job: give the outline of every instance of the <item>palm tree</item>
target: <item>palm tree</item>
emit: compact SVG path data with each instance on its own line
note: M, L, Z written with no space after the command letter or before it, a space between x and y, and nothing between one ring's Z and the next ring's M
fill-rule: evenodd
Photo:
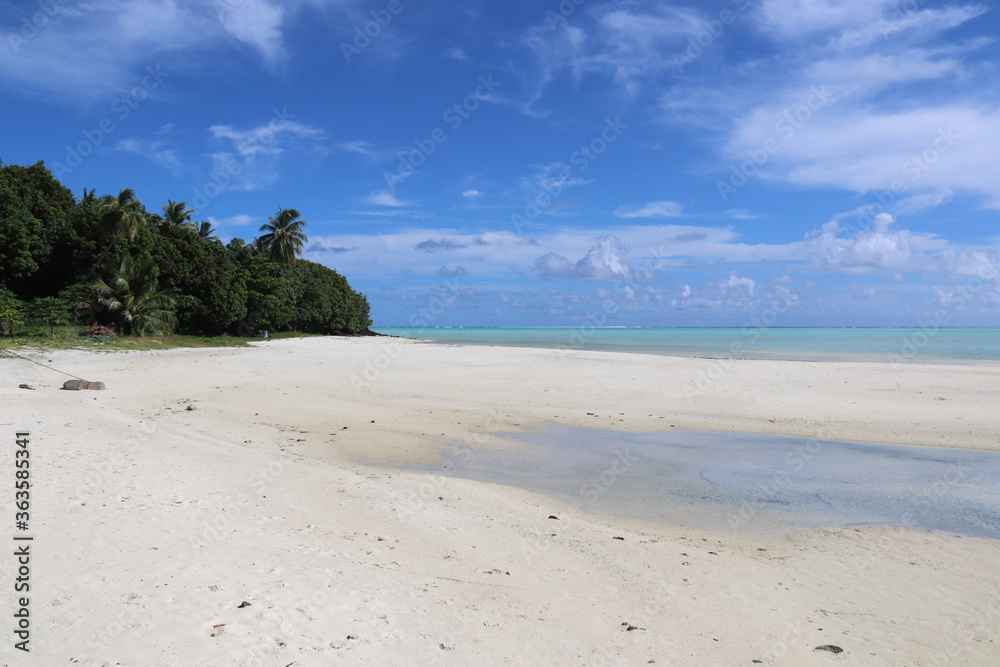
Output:
M168 225L174 225L192 230L196 229L196 224L190 219L195 210L186 207L186 202L176 202L169 200L162 206L163 216L156 216L160 221Z
M288 265L300 254L307 240L303 228L307 225L306 221L300 219L300 214L297 210L279 208L275 217L271 217L268 222L261 226L259 231L269 232L257 239L258 246L269 254L271 260L276 262L280 265Z
M97 304L112 316L119 331L125 335L137 334L144 336L169 334L176 325L175 307L177 303L170 293L158 290L155 265L149 260L142 261L126 256L111 281L98 280L92 287L97 294Z
M86 207L94 205L98 203L98 200L95 194L95 189L88 190L84 188L82 197L78 198L78 204L82 207Z
M204 239L215 239L214 234L216 230L212 228L210 222L202 222L198 228L197 226L197 232L198 236Z
M109 195L102 198L99 205L102 223L110 234L110 241L89 271L87 277L87 281L91 278L96 270L101 264L111 249L120 238L127 236L130 241L134 240L141 226L145 220L145 210L131 188L122 188L117 198Z

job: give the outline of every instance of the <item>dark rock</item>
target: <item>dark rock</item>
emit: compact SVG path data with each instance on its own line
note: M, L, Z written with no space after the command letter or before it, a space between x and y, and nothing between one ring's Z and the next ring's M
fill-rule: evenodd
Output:
M827 651L836 654L842 653L845 650L840 647L835 645L822 645L817 647L813 650L820 651Z
M65 382L62 388L65 390L82 390L86 389L93 390L103 390L106 388L104 382L93 382L82 380L70 380Z

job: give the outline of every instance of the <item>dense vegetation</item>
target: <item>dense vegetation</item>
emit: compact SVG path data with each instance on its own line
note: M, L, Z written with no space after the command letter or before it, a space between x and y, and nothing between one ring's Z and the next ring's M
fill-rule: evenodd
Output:
M184 202L167 201L158 214L150 213L129 188L99 198L91 189L76 199L41 162L28 167L0 164L0 332L12 335L26 326L41 331L69 324L80 325L85 333L108 335L146 335L175 334L252 336L263 330L327 334L362 333L370 326L368 299L351 288L346 279L334 270L297 257L304 248L306 223L295 209L281 209L259 230L266 233L249 243L237 238L223 245L208 222L196 223Z

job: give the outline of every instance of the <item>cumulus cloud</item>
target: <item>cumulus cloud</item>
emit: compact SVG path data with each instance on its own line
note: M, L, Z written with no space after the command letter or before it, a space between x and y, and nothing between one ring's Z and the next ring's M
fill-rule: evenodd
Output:
M616 281L631 279L631 272L625 258L630 249L615 236L606 236L599 239L590 249L585 256L575 263L556 253L549 253L537 259L533 266L541 278L569 277L583 280Z
M733 271L727 279L717 283L722 294L734 294L739 295L744 294L752 298L754 294L756 283L752 278L737 276L737 272Z
M677 202L669 201L653 201L640 206L621 206L615 211L614 216L622 218L660 218L679 217L683 215L683 206Z
M851 273L867 273L879 270L910 270L914 251L911 233L907 230L895 227L893 215L882 213L875 217L870 228L860 230L852 237L841 236L843 230L838 220L832 220L811 234L807 244L810 251L824 267Z

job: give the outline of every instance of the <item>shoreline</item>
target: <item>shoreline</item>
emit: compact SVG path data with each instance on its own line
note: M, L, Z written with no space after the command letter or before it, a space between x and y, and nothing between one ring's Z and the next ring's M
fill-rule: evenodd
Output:
M1000 363L1000 350L993 339L979 341L978 356L955 355L956 351L969 352L967 339L955 349L958 340L953 339L942 348L937 345L939 332L949 332L953 335L971 332L991 331L1000 334L1000 327L941 327L931 330L921 327L631 327L446 327L442 328L382 327L395 336L430 344L521 347L566 351L600 351L725 360L764 360L818 362L846 362L903 364L916 363ZM798 339L793 334L816 331L847 335L844 340ZM876 339L865 341L866 332L880 332ZM689 335L704 332L705 337L696 341ZM855 335L863 337L845 346L846 340ZM491 332L491 336L477 338L476 332ZM894 337L891 341L880 338L890 332ZM510 337L515 332L528 332L519 337ZM651 331L657 334L652 340L648 335ZM989 348L993 356L983 356ZM411 338L410 333L422 335Z
M381 338L308 339L256 343L248 347L129 352L49 351L36 359L107 385L107 391L62 391L62 376L29 363L0 360L3 429L32 432L38 562L34 571L32 664L66 661L159 664L323 665L337 659L366 663L528 664L691 663L797 665L815 661L816 645L840 645L848 656L892 665L942 661L986 664L1000 659L1000 646L990 642L1000 610L1000 543L899 529L820 529L781 535L737 535L578 512L569 505L518 489L462 479L439 467L464 449L511 451L498 434L558 418L560 425L638 431L701 425L758 426L763 430L853 431L920 443L975 430L977 449L997 450L996 378L987 368L920 366L892 377L863 365L811 367L770 362L739 364L690 405L677 385L698 376L699 360L579 352L569 364L540 349L433 347ZM441 472L428 474L378 468L383 462L424 462ZM899 430L915 418L928 423ZM0 660L15 660L7 646Z
M491 347L522 348L555 351L590 352L604 352L620 354L641 355L682 359L696 359L708 361L774 361L788 363L803 363L882 364L903 365L899 362L881 358L847 358L843 359L825 358L812 359L783 356L766 357L762 356L734 356L699 354L681 354L674 350L666 351L658 351L654 349L638 348L631 349L626 346L618 346L608 345L604 348L586 346L570 350L564 350L558 346L536 345L528 343L520 344L510 344L499 341L472 341L411 338L382 334L387 337L413 341L420 344L450 346ZM1000 367L1000 360L996 359L920 356L919 359L905 361L903 364L942 365L979 365ZM621 349L609 349L616 347Z

